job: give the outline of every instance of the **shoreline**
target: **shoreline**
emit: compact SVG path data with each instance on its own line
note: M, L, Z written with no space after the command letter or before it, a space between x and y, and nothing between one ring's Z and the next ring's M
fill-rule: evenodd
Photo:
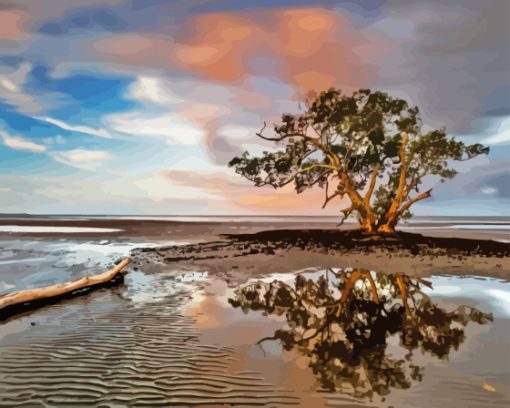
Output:
M136 267L156 271L165 264L177 264L184 269L207 268L214 272L230 276L235 280L242 279L242 275L257 274L263 271L270 273L281 271L319 267L357 267L389 273L402 272L417 276L444 275L444 274L488 276L510 280L510 244L492 240L434 237L404 232L389 236L365 235L356 230L323 230L276 229L246 234L222 234L218 240L208 241L190 244L134 249L132 253Z

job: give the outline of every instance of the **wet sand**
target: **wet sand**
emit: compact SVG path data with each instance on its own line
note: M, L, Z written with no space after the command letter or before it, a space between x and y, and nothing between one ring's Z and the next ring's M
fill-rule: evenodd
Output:
M292 352L283 352L275 341L258 347L257 340L270 335L284 324L283 319L266 317L259 313L245 314L229 305L228 301L237 285L202 269L189 273L168 266L158 274L130 271L123 286L98 292L44 308L30 314L12 319L2 326L0 345L0 407L51 407L178 406L256 406L277 407L291 405L306 407L387 407L391 406L440 407L447 405L453 407L507 407L510 400L507 364L510 357L507 337L510 327L509 304L497 304L484 297L473 299L458 297L463 291L437 299L448 308L467 303L495 313L495 322L485 326L471 325L466 328L466 341L444 361L418 352L413 362L424 368L423 379L406 390L395 389L383 399L377 396L371 400L356 398L340 392L333 393L321 391L305 357ZM510 285L491 281L490 286L508 291ZM439 291L448 292L455 283L438 284ZM462 281L482 289L484 280ZM497 390L491 393L482 388L485 381ZM398 356L399 348L396 343L389 348Z
M510 298L509 269L504 257L448 257L396 256L383 252L324 253L293 248L244 256L213 257L179 261L169 260L166 251L135 251L136 263L130 268L123 285L99 291L11 318L0 326L0 407L119 407L195 406L216 407L232 406L369 407L466 407L507 407L510 402L510 338ZM400 271L432 278L437 290L436 301L450 309L460 304L468 304L495 314L494 322L481 326L475 324L466 327L466 340L444 360L417 351L413 362L423 368L423 378L406 390L392 389L391 394L370 400L357 398L341 392L326 392L319 387L305 357L294 352L283 352L276 342L269 342L260 347L257 342L285 324L285 319L264 316L260 313L245 313L230 306L228 300L238 286L273 273L288 277L298 270L361 266L375 270ZM87 243L92 240L163 243L170 239L181 244L224 239L220 234L235 232L255 232L264 229L269 225L193 225L120 222L105 223L101 221L96 227L123 228L122 234L65 236L67 241ZM22 239L48 241L55 240L55 236L26 234ZM398 344L389 344L389 350L397 356L401 353ZM48 275L48 281L66 278L62 275ZM488 383L495 391L483 389Z
M78 406L139 406L154 407L227 404L254 404L263 400L269 407L298 402L290 391L271 385L259 374L236 368L238 358L234 349L218 344L207 344L199 341L200 334L192 314L185 312L192 296L191 286L180 284L173 274L161 274L156 280L139 272L130 272L124 287L99 291L84 298L78 298L42 309L27 316L11 320L2 327L2 333L10 333L1 339L0 386L0 407L29 406L57 406L61 407Z

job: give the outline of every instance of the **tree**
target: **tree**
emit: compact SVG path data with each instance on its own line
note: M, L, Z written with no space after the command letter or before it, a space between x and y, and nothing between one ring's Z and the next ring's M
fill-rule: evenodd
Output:
M258 187L268 185L278 189L293 182L297 194L315 186L325 189L325 198L323 208L336 197L349 199L350 205L342 210L342 222L351 214L356 215L361 229L367 232L394 233L398 220L412 216L409 209L415 203L431 196L431 189L420 191L425 177L431 175L439 177L442 181L454 177L458 172L451 167L451 161L460 161L470 159L481 154L487 154L490 149L479 144L467 145L446 135L445 128L424 132L418 108L409 106L405 100L392 97L383 92L361 89L348 96L342 95L340 90L332 88L319 94L310 93L305 102L305 108L301 114L282 114L282 123L274 127L274 136L265 136L266 123L257 136L267 141L275 142L279 150L263 153L262 157L253 157L247 152L231 160L229 166L234 167L236 172L254 183Z

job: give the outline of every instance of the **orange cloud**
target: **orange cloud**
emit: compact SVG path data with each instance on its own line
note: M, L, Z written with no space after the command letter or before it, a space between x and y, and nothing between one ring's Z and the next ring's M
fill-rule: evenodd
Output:
M377 81L377 72L370 62L371 58L385 49L385 41L357 28L339 12L320 8L295 8L266 11L262 10L246 12L205 14L189 17L171 38L154 34L124 34L105 38L95 41L94 48L116 62L162 69L178 69L213 81L228 82L246 85L246 79L250 76L269 76L276 77L295 87L298 93L312 89L320 91L331 86L339 86L347 91L363 86L369 86ZM254 103L254 107L262 106L264 102L246 94L242 99Z
M350 89L368 85L376 80L374 71L366 61L371 55L365 44L376 42L370 49L373 53L377 52L380 42L373 39L367 41L362 33L340 14L331 10L315 9L281 9L274 11L261 11L233 14L207 14L193 17L176 36L177 51L174 55L175 61L181 68L186 69L213 80L226 81L241 81L254 72L263 61L271 61L274 67L273 74L303 91L311 89L320 90L335 85Z
M248 20L231 15L207 15L196 17L192 20L193 33L188 39L183 32L177 36L182 38L178 45L174 56L177 64L205 76L220 80L236 80L246 75L243 58L245 52L249 52L249 44L253 42L253 35L256 28Z
M29 17L27 13L21 11L5 10L0 12L0 40L15 40L27 33L23 30L23 26Z
M330 33L334 31L336 27L341 22L339 16L322 10L307 10L299 9L297 10L290 10L282 12L278 34L285 50L286 55L290 57L300 57L302 58L311 57L321 49L322 45Z

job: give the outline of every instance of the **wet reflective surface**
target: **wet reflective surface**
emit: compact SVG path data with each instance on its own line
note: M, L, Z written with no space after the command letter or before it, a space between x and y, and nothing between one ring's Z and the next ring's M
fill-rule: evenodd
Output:
M285 350L296 350L307 358L309 367L318 379L321 388L331 391L339 391L358 397L372 397L374 393L383 396L388 394L391 388L408 389L414 381L422 381L423 369L413 362L413 352L418 349L423 353L427 353L444 360L452 350L457 350L465 338L464 326L471 322L485 324L493 320L493 316L468 306L460 306L450 312L438 306L421 290L422 286L432 288L432 284L425 280L401 274L389 275L359 269L338 270L328 269L316 279L298 275L292 285L277 279L270 282L259 281L237 290L229 302L245 311L261 311L269 315L283 315L286 319L286 327L275 331L274 335L260 340L259 344L272 340L278 340ZM387 341L393 336L406 352L402 359L387 353Z
M352 300L345 303L338 314L338 301L342 288L335 287L342 279L339 268L327 273L319 268L303 272L285 271L277 275L249 278L249 271L236 270L228 277L203 269L190 270L168 267L164 271L149 274L142 270L128 272L124 285L60 303L8 321L0 327L0 407L141 406L257 406L278 407L288 405L307 407L341 406L346 407L460 407L509 406L508 387L510 284L499 280L442 276L428 278L433 290L419 282L419 288L409 290L418 306L409 298L409 309L406 313L396 281L382 275L373 277L379 299L376 304L368 280L358 280L351 289ZM237 297L235 291L260 281L263 288L272 287L268 310L265 296L253 298L235 308L228 301ZM286 286L317 305L293 309L288 320L288 298L293 296ZM263 338L275 336L275 332L282 334L278 340L267 340L257 344ZM331 322L329 329L318 330L329 318ZM299 345L294 341L311 336L309 340ZM487 321L489 312L494 313L494 321ZM326 288L331 299L323 300Z

